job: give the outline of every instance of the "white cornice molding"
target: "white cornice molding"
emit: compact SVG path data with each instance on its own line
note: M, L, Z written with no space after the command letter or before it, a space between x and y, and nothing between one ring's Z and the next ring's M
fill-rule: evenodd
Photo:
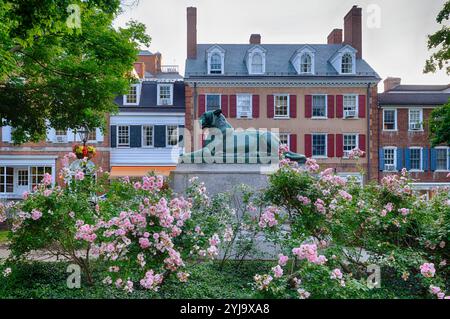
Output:
M255 87L287 87L310 86L361 86L365 87L369 84L374 85L380 81L376 79L372 80L347 80L343 79L335 80L268 80L254 80L246 79L240 80L210 79L191 79L184 82L192 86L195 82L198 87L240 87L244 86Z

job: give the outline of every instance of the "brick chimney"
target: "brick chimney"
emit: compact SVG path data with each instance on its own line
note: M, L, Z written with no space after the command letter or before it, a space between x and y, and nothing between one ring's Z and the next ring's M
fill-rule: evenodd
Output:
M156 74L162 73L161 72L162 57L160 52L156 52L154 55L155 57L154 64L155 62L154 66Z
M344 44L348 44L357 50L356 57L358 58L362 58L362 9L354 5L344 18Z
M188 7L187 10L187 58L190 59L196 59L197 57L197 8L195 7Z
M139 78L142 79L145 77L145 63L143 62L135 62L134 65L134 69L136 72Z
M395 77L389 77L384 80L384 92L390 91L391 90L397 86L401 84L401 78Z
M250 44L255 44L253 45L261 44L261 35L259 34L251 34L249 41Z
M342 36L343 30L341 29L333 29L327 38L327 43L330 44L342 44Z

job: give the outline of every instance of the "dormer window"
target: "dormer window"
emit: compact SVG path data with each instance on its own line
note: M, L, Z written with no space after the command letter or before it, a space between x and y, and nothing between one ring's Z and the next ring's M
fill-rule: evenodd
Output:
M132 84L129 89L128 94L124 95L123 98L123 104L126 105L139 105L140 95L140 84Z
M213 53L210 60L210 74L222 74L222 61L221 56L217 53Z
M256 53L252 55L251 72L253 74L262 74L263 72L263 58L261 54L260 53Z
M306 74L307 75L311 75L315 74L315 70L314 66L315 62L315 54L316 50L312 46L308 45L303 45L300 49L296 50L290 60L298 75L302 75Z
M311 55L308 53L303 53L300 60L300 73L312 73Z
M157 89L157 104L160 105L173 105L173 85L171 84L158 84Z
M342 56L341 73L346 74L353 73L353 59L351 55L352 54L346 53Z

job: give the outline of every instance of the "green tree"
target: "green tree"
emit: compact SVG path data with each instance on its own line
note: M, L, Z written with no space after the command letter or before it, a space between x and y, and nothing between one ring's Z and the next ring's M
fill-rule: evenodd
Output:
M140 45L149 45L151 38L145 34L145 25L132 21L124 28L113 28L113 20L122 11L120 0L8 0L0 0L0 116L3 125L10 125L14 127L13 137L15 142L38 141L44 138L49 127L60 129L71 129L104 127L106 114L116 112L117 108L113 101L117 95L125 93L133 79L131 71Z
M436 72L438 68L440 70L445 69L446 73L450 75L450 68L449 64L450 58L450 24L448 23L450 14L450 1L447 1L444 5L444 7L437 16L436 21L443 26L441 29L428 37L428 50L437 49L426 62L424 70L425 73ZM449 102L438 108L433 111L430 117L431 142L433 146L440 144L445 144L450 145L450 99Z

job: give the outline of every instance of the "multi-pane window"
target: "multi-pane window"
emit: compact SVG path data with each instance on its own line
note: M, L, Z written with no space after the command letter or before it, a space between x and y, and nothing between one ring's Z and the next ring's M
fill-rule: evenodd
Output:
M167 125L167 146L176 146L178 143L179 136L178 131L178 126L173 125L169 125L168 127Z
M357 99L356 95L344 95L343 97L343 101L344 117L347 118L353 118L357 116Z
M422 110L420 109L410 109L409 112L409 130L413 131L416 130L422 130Z
M13 193L14 191L14 168L12 167L0 167L0 193Z
M387 171L394 171L395 169L395 153L396 149L394 148L384 148L383 152L384 154L384 170Z
M289 134L287 133L279 133L279 141L280 145L285 145L289 146Z
M324 134L313 134L312 137L312 156L315 157L326 157L327 153L326 136L328 135Z
M353 61L352 56L348 53L347 53L343 55L342 60L341 73L345 74L352 73L353 73Z
M221 105L220 99L220 95L218 94L208 94L206 98L206 111L213 111L219 109L220 109Z
M436 170L447 170L448 168L448 149L446 148L437 148L436 151Z
M384 109L383 112L383 129L386 130L396 130L397 128L396 110L390 109Z
M242 95L237 95L237 117L240 118L251 118L252 116L252 112L251 95L247 94L240 94Z
M315 117L325 117L327 116L326 103L326 96L324 95L314 95L312 98L312 116Z
M158 84L158 89L159 93L158 98L158 105L169 105L173 104L172 93L172 85L168 84L160 84L159 86Z
M89 141L96 141L97 137L96 134L96 130L93 130L89 131L87 139Z
M301 56L300 63L300 72L303 73L311 73L312 71L312 67L311 58L310 54L306 53L305 53Z
M410 170L421 170L421 158L422 150L419 148L412 148L408 151L410 151Z
M210 73L213 74L221 74L222 72L222 60L221 56L217 53L213 53L210 59Z
M129 126L118 126L117 129L117 146L120 147L129 147L130 145L130 141Z
M29 182L29 177L28 179L29 174L28 173L28 169L20 169L22 170L18 170L17 175L18 180L17 181L17 185L20 186L28 186Z
M66 143L67 141L67 131L65 130L55 130L55 142L58 143Z
M153 126L143 126L142 128L143 140L142 138L143 146L146 147L151 147L153 146L154 128Z
M255 74L259 74L263 73L263 58L261 54L259 53L255 53L252 58L252 65L251 63L252 73Z
M358 147L357 140L357 134L344 134L343 137L343 147L344 157L348 157L350 152L356 148Z
M274 97L275 101L274 106L275 110L274 111L275 117L289 117L289 111L288 96L286 95L277 95Z
M125 95L125 104L137 104L138 100L138 85L134 84L130 86L129 91L127 95Z
M44 176L46 173L51 175L52 173L52 168L50 167L39 167L35 166L37 167L31 167L31 176L32 188L33 188L39 184L42 180Z

